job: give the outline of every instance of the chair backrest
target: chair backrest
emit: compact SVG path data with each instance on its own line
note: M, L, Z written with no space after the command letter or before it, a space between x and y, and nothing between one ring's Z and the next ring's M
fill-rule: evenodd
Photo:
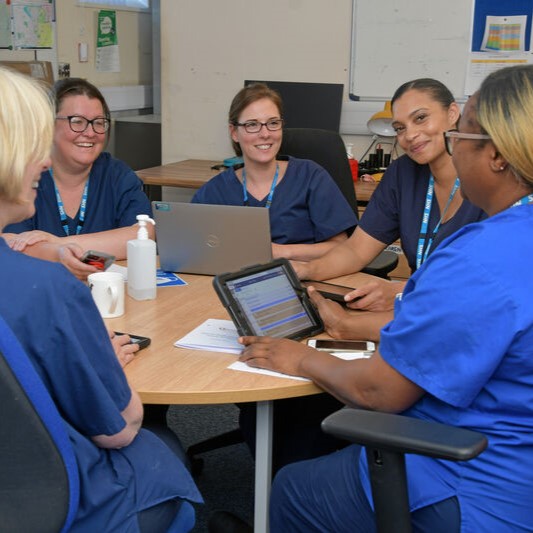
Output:
M280 155L287 155L299 158L312 160L322 166L331 176L338 186L358 218L357 201L351 171L348 160L345 145L340 135L333 131L311 128L288 128L284 130L280 151Z
M79 481L76 459L65 426L50 395L22 347L4 320L0 317L0 429L0 521L2 530L13 532L67 532L77 511L79 499Z

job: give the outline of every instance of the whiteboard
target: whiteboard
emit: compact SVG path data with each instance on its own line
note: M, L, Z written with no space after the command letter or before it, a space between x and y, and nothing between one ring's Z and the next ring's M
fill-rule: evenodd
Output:
M397 88L406 81L422 77L436 78L448 86L456 98L464 98L467 63L470 50L472 19L472 0L353 0L352 42L350 80L350 98L356 100L389 100Z

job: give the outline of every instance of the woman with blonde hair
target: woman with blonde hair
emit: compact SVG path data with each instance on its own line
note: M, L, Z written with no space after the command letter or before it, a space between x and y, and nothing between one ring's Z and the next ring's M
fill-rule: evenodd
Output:
M173 531L189 531L194 526L194 511L189 501L198 502L201 498L182 461L152 433L141 428L143 409L139 396L129 385L98 310L87 287L58 264L34 258L10 249L4 239L0 239L0 315L12 330L33 364L61 414L75 454L80 478L80 499L72 531L99 531L167 532L172 525L180 523ZM41 175L51 165L50 152L54 128L53 106L43 89L33 79L0 67L0 143L2 156L0 160L0 229L32 216Z

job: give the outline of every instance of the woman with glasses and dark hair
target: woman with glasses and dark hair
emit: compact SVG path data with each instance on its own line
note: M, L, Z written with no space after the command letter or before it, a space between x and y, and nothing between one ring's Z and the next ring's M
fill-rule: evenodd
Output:
M94 249L112 254L119 259L126 258L126 241L135 238L137 232L136 219L137 214L151 214L150 202L142 189L142 182L128 166L104 151L108 138L110 123L110 112L104 97L96 87L84 79L70 78L56 82L52 90L56 106L55 126L51 168L43 172L34 216L20 223L8 226L5 232L17 234L5 236L13 249L43 258L62 261L74 274L83 279L89 274L96 271L96 267L83 263L79 260L84 250ZM153 227L147 228L153 238Z
M453 462L409 454L405 456L411 518L414 532L533 531L533 430L533 320L531 258L533 254L533 128L533 64L505 68L490 74L467 102L457 130L448 134L453 152L453 162L460 179L460 195L487 213L488 219L464 226L443 242L411 277L396 307L394 319L382 330L379 348L370 358L345 362L296 342L262 337L248 337L240 340L247 346L241 359L255 366L309 378L347 404L475 430L487 436L488 446L479 456L467 462ZM278 474L272 486L270 532L373 532L376 528L365 453L355 445L334 454L288 466ZM311 290L311 297L324 319L333 303Z
M464 200L459 193L459 181L450 156L446 151L443 132L455 127L460 115L460 109L447 87L439 81L427 77L403 83L396 91L392 99L393 125L397 135L397 142L405 153L390 165L372 196L356 230L348 240L317 260L306 263L295 263L295 268L302 279L326 279L359 271L389 245L400 238L402 248L412 272L419 268L441 241L468 223L481 220L485 216L481 209ZM392 310L395 295L402 291L405 284L383 280L376 280L355 290L347 296L351 308L387 312ZM369 335L367 321L377 317L368 316L359 320L361 339ZM388 314L378 322L382 325L391 318ZM373 338L379 334L379 328L371 328ZM349 327L353 336L356 325L356 320ZM340 324L337 332L341 337L343 328Z
M241 89L233 99L229 112L229 131L235 153L243 159L243 166L230 168L213 178L194 195L192 202L206 204L240 205L269 208L273 256L292 259L307 260L320 256L336 245L347 239L348 233L357 223L354 213L333 179L322 167L311 161L290 157L282 159L277 157L282 141L282 101L279 94L264 84L256 83Z

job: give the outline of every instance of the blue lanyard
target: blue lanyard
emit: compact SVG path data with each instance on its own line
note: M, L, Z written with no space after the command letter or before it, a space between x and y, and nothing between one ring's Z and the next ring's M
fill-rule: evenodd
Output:
M274 193L275 188L277 183L279 172L279 165L280 164L276 163L276 170L270 190L267 199L265 206L268 209L271 205ZM242 175L243 197L243 202L245 206L249 205L248 200L248 194L246 186L246 174L245 167L243 167Z
M82 228L84 224L86 208L88 194L88 190L90 175L85 184L81 202L80 204L78 222L76 230L76 236L80 233ZM65 233L68 237L70 234L68 220L60 194L54 180L53 180L60 219L62 225ZM53 173L52 168L50 168L49 171L53 179Z
M417 250L416 262L417 268L420 268L421 264L427 259L434 239L437 233L449 207L460 185L460 181L458 177L456 179L448 200L439 220L432 232L428 234L429 221L432 205L434 190L434 179L432 175L430 175L426 196Z
M530 194L523 197L513 204L511 207L533 203L533 194Z

